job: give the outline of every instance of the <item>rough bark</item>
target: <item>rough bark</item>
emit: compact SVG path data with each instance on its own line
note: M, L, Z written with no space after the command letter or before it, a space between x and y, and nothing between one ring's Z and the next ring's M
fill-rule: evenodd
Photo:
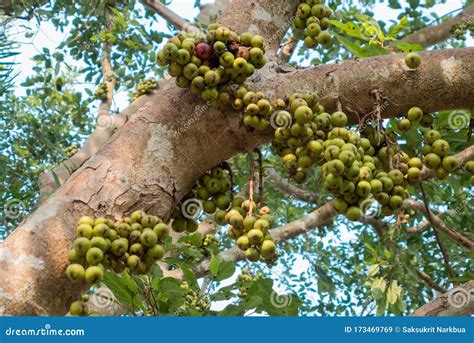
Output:
M74 235L75 222L80 215L104 214L118 218L140 207L167 218L178 201L202 173L239 152L248 151L268 141L272 133L251 133L243 127L238 114L233 111L222 112L210 109L198 98L169 84L142 106L124 126L59 189L9 236L3 245L0 257L0 268L11 277L0 280L0 311L4 314L65 314L68 304L80 294L80 287L70 284L63 272L67 264L67 253ZM275 74L271 63L251 87L262 90L271 97L284 96L294 91L314 90L321 94L330 94L322 99L329 111L334 110L337 97L345 107L358 108L361 113L370 111L374 103L369 90L382 87L394 106L383 114L389 116L403 113L416 104L429 111L474 106L474 90L471 86L474 66L469 63L474 54L474 48L437 52L429 52L422 55L425 65L416 71L405 70L402 55L394 55L344 63L288 73ZM358 118L352 114L351 118L354 123ZM186 129L189 120L195 121Z
M468 316L474 314L474 281L470 281L462 285L452 289L446 293L444 293L412 313L411 316Z
M239 152L248 151L268 141L272 135L270 131L261 134L248 131L241 123L237 112L212 110L200 99L168 82L156 95L146 98L146 102L133 113L133 117L93 156L86 161L50 198L24 221L4 242L0 254L0 270L9 277L0 279L0 313L13 315L64 314L71 301L77 299L81 286L71 284L63 274L67 263L67 252L74 237L75 223L80 215L106 215L117 219L139 208L152 212L166 219L179 199L186 194L193 183L202 173ZM473 84L474 66L470 62L474 56L474 48L422 53L423 64L417 71L407 70L402 54L348 62L286 73L276 73L275 62L270 62L250 83L251 88L261 90L271 98L282 97L294 91L316 91L329 112L334 110L338 100L349 113L352 122L356 122L359 115L372 110L374 100L370 93L375 88L383 89L389 103L383 116L394 116L404 113L415 104L427 111L474 107L474 93ZM297 1L283 2L277 7L274 2L261 0L257 2L231 1L219 21L239 32L249 31L263 35L273 59L279 43L289 24L288 19L295 10Z
M79 296L81 286L70 284L64 274L67 263L67 252L74 236L75 222L80 215L104 214L117 218L141 207L166 219L178 200L187 192L193 183L202 173L239 152L252 149L266 141L268 136L248 132L241 124L236 112L222 112L211 109L196 97L170 83L157 95L152 97L134 113L134 117L79 169L41 206L16 229L2 245L0 256L0 270L10 277L0 279L0 314L34 315L39 314L64 314L70 302ZM247 31L258 32L270 42L279 40L275 32L282 27L297 5L296 1L283 3L280 7L269 1L253 2L231 2L219 21L240 32ZM190 119L195 121L191 128L185 129ZM267 87L273 88L274 84L269 83ZM241 20L242 13L246 20Z

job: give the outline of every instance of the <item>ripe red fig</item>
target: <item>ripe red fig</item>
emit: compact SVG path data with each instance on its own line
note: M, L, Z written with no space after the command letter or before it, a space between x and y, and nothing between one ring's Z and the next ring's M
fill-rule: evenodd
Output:
M202 60L207 60L211 57L213 53L213 48L209 45L204 43L200 43L196 46L195 50L197 57L198 57Z

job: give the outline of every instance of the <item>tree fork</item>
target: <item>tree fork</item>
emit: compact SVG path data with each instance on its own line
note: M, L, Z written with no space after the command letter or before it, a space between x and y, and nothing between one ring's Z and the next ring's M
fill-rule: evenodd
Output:
M250 151L270 140L272 132L257 133L248 131L242 124L238 113L230 110L225 112L211 109L199 98L169 83L155 95L93 156L79 169L41 206L26 219L3 243L0 255L0 270L9 277L0 280L0 314L19 315L33 315L37 314L60 315L65 313L70 302L77 299L82 285L72 285L63 273L68 263L67 252L74 237L76 219L82 215L106 215L118 218L140 208L147 210L167 219L176 204L201 174L239 152ZM470 62L474 56L474 49L455 49L446 51L421 53L423 65L416 71L406 70L402 53L296 71L276 74L274 61L261 71L260 80L250 85L251 89L261 90L271 98L282 97L295 91L317 91L328 111L335 110L337 98L349 115L353 123L357 121L357 114L371 111L373 106L372 89L382 87L391 105L381 114L385 117L405 114L411 106L417 105L427 112L455 108L474 108L474 93L473 84L474 66ZM238 7L220 21L225 24L238 12L251 17L256 5L252 3L232 2ZM275 31L274 21L262 26L260 33L271 39ZM241 32L248 30L244 25L253 20L236 20L233 28ZM196 121L191 127L185 127L191 117ZM282 16L294 10L290 7Z

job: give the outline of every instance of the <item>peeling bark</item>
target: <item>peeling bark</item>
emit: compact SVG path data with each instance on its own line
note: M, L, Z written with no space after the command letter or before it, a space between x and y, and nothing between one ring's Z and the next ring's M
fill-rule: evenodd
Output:
M0 280L0 311L4 314L65 314L68 304L80 294L80 286L70 284L63 272L67 264L67 252L74 237L75 222L80 215L107 215L117 219L139 208L150 211L166 219L179 199L183 196L202 173L239 152L252 150L270 140L271 132L261 134L248 131L241 123L238 113L231 111L222 112L208 108L200 99L169 83L141 106L130 120L58 190L11 234L3 244L1 256L9 255L16 260L37 260L35 267L28 264L13 265L1 257L0 268L11 277ZM334 110L337 97L345 107L357 108L363 113L372 109L371 89L382 86L394 105L383 115L391 116L403 113L416 104L429 111L461 107L474 107L473 65L469 63L474 54L474 48L437 52L428 52L421 55L425 63L418 71L405 70L402 54L343 63L283 74L274 74L271 63L262 72L262 77L250 87L263 90L271 97L282 97L294 91L316 90L322 95L324 89L329 95L322 100L329 111ZM442 61L452 57L465 72L448 79L443 76ZM195 123L186 129L186 124L193 117ZM357 121L357 116L351 115L352 122ZM36 269L39 265L46 266L40 271Z
M74 238L76 219L82 215L105 215L118 219L140 208L167 219L178 201L204 172L240 152L249 151L269 141L273 132L255 133L242 126L238 112L229 110L224 112L211 109L198 98L168 82L157 94L144 98L132 112L132 117L96 154L91 157L42 205L25 220L2 244L0 254L0 270L9 277L0 279L0 314L17 315L63 315L72 301L78 298L81 286L71 284L64 274L67 263L67 252ZM371 95L373 88L383 89L389 105L382 114L386 117L400 115L416 104L426 111L474 107L473 66L474 49L462 49L422 53L423 64L417 71L406 70L403 54L397 54L284 73L276 73L275 52L290 23L288 19L294 12L298 1L285 1L277 6L270 0L230 2L219 21L239 32L249 31L260 34L266 39L272 61L251 80L250 88L263 91L271 98L283 97L295 91L316 91L328 111L334 110L339 100L354 124L359 115L372 110L374 100ZM289 235L304 232L307 226L289 227L281 232ZM443 63L448 60L450 68L445 68ZM225 259L234 255L227 253Z
M470 281L460 286L456 287L432 300L411 314L411 316L468 316L474 314L474 281Z

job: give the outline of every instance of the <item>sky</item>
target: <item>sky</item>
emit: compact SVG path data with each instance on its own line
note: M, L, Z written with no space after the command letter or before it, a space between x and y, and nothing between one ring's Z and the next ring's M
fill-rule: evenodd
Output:
M33 56L41 52L44 47L54 51L59 44L68 36L67 32L62 33L56 30L52 24L47 22L42 23L19 21L10 31L12 38L20 43L17 50L20 54L13 59L16 62L15 69L19 74L15 81L17 86L16 90L17 94L24 94L24 90L20 85L28 76L32 75L32 68L35 64L32 60ZM173 0L170 5L169 8L184 18L192 21L199 11L194 5L195 0ZM398 11L387 8L386 4L378 3L373 8L375 19L386 21L397 21ZM458 0L450 0L443 4L437 5L431 11L437 13L440 17L445 14L464 7L464 1ZM123 109L128 106L129 102L128 95L125 91L121 91L115 96L114 105L116 109ZM300 256L296 256L296 261L294 269L292 273L297 275L309 268L309 262ZM344 224L338 228L340 240L347 241L357 239L355 233L348 231ZM166 23L163 19L157 17L156 27L162 31L169 32ZM29 39L24 38L23 34L25 30L22 25L28 26L36 33L33 38ZM274 275L280 275L283 270L282 266L278 266L271 270ZM214 304L213 309L222 309L227 303L223 301L222 303ZM225 281L224 285L231 284L237 276L238 271L233 277ZM78 65L78 62L66 57L66 62L71 65ZM322 240L325 242L334 238L334 234L330 234ZM201 0L202 4L212 3L214 1L208 0ZM472 36L467 43L470 46L474 46ZM277 286L276 289L280 292L288 291L283 288ZM88 87L88 85L78 85L78 87Z

